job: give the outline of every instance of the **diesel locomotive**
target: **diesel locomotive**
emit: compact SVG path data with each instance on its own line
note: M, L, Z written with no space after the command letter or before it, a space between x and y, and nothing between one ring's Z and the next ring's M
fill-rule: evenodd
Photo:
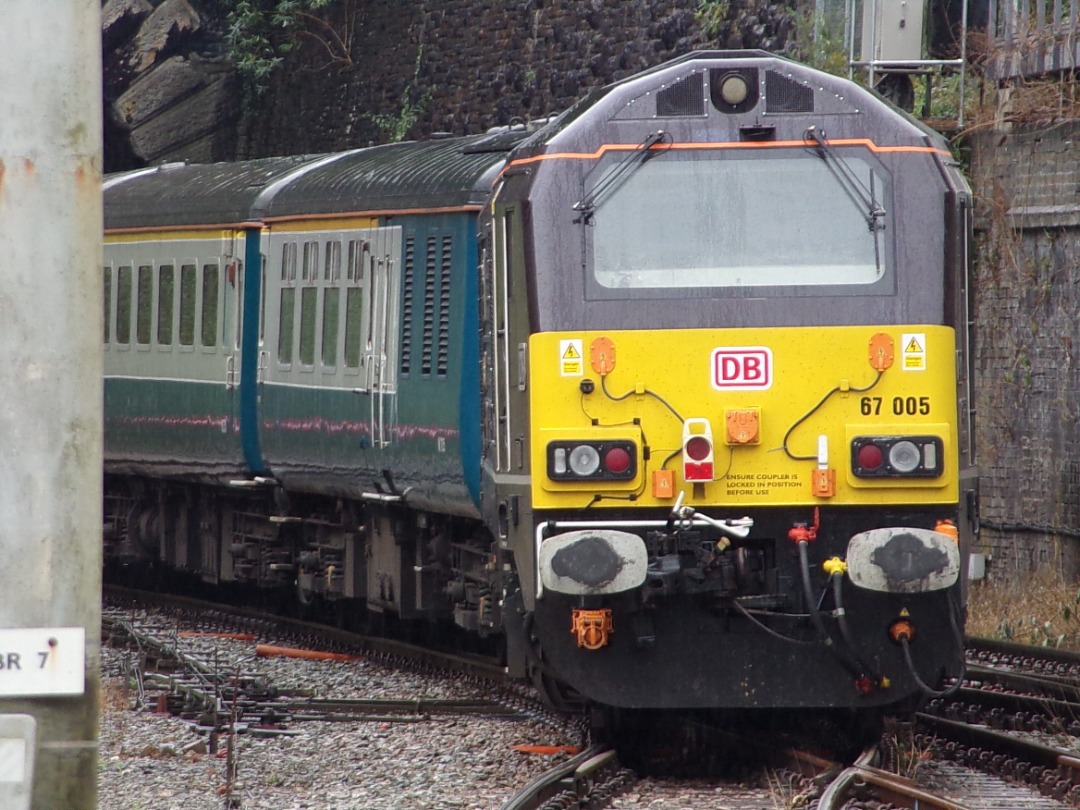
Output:
M977 521L971 388L970 191L944 138L854 83L764 52L696 52L605 87L541 125L321 154L208 165L166 165L110 176L105 180L105 544L108 564L151 563L227 587L271 589L304 608L458 628L499 646L510 675L533 680L553 700L635 709L851 709L872 712L913 707L962 672L966 550Z

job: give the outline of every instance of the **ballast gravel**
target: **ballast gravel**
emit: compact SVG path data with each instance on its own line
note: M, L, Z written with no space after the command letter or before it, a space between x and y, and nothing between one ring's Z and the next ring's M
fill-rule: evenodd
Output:
M100 727L99 810L215 810L232 807L247 810L382 810L444 808L455 810L488 810L502 806L516 790L569 754L540 755L518 752L514 745L573 745L559 729L533 719L435 716L410 722L375 721L290 722L287 735L264 737L251 733L218 736L215 754L207 732L194 723L154 711L157 701L148 699L149 707L134 709L139 694L131 674L135 653L105 648L102 653L102 707ZM368 661L325 662L255 657L255 641L201 638L176 639L177 645L200 660L214 660L219 671L258 673L279 689L309 689L320 698L451 699L486 697L473 685L388 668ZM235 774L230 780L228 767L231 743Z

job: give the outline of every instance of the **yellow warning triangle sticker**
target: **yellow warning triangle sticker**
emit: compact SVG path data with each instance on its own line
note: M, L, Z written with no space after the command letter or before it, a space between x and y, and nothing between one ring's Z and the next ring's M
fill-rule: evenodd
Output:
M567 347L563 355L563 359L580 359L580 355L575 348L574 344L570 343Z
M908 344L904 350L907 353L922 353L923 350L916 338L913 337Z

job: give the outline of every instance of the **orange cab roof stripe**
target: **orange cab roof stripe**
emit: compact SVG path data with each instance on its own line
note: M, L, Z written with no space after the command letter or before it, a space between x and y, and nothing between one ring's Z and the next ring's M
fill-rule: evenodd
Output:
M786 148L814 146L814 142L800 141L679 143L667 144L658 144L650 147L653 151L680 150L736 149ZM640 150L641 144L604 144L593 153L552 153L514 160L506 168L550 160L596 160L608 152L630 152ZM825 142L831 146L861 146L875 153L933 153L952 156L947 150L926 146L880 146L868 139L851 138L853 139L829 139Z

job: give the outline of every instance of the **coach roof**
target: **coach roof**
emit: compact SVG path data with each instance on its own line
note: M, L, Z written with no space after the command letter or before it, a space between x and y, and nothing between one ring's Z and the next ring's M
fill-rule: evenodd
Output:
M383 145L333 154L277 157L234 163L200 164L171 164L109 176L104 184L105 230L241 224L271 218L470 207L481 207L507 151L519 138L483 135Z

